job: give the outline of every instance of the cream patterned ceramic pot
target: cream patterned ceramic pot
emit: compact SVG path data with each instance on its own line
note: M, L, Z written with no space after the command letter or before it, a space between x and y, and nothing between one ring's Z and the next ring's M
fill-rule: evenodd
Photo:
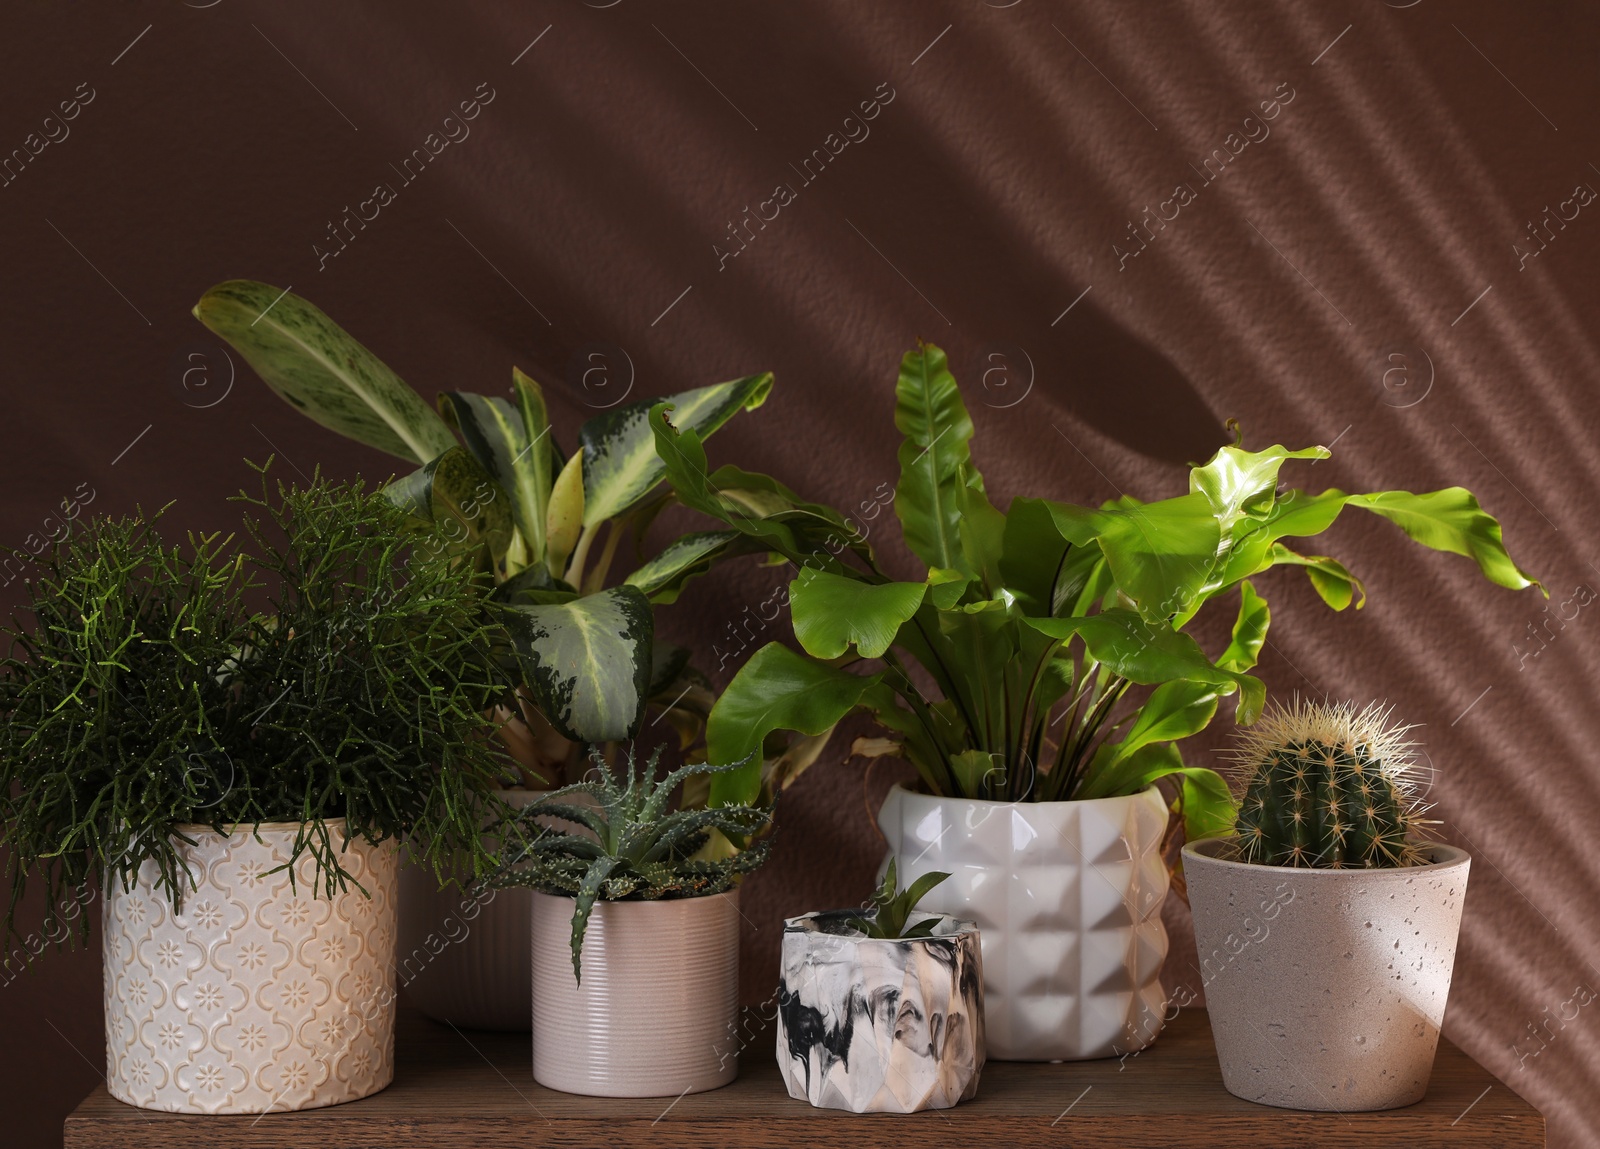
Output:
M288 870L271 871L287 862L299 826L291 823L270 823L224 836L202 826L177 827L197 844L178 848L193 878L178 914L155 884L156 866L147 860L131 890L109 876L103 935L108 1090L113 1097L134 1106L175 1112L243 1114L307 1109L359 1099L384 1088L393 1078L394 969L396 849L356 840L339 857L354 881L341 894L313 896L314 866L308 854L297 860L293 889ZM343 819L326 824L335 843L343 839Z
M1001 803L917 794L896 786L889 794L878 817L903 884L935 870L952 876L923 897L921 908L976 922L981 932L987 1053L994 1060L1073 1060L1117 1056L1150 1045L1162 1028L1166 999L1159 976L1169 943L1159 914L1171 880L1159 850L1169 815L1160 791L1152 787L1136 795L1083 801Z

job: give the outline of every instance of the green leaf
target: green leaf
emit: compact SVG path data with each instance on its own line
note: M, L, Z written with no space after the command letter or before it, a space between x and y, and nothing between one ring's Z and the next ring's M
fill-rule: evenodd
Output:
M1057 503L1046 504L1061 535L1078 547L1097 541L1119 588L1134 601L1143 617L1153 622L1184 614L1194 605L1217 557L1222 534L1206 494L1196 493L1145 505L1128 498L1097 510Z
M419 519L439 524L453 551L475 555L471 564L477 569L495 572L497 577L505 577L504 560L513 535L513 526L506 498L488 474L460 446L455 446L411 474L388 484L382 491L388 500Z
M1006 513L999 566L1002 583L1016 595L1026 613L1039 616L1052 615L1057 585L1068 565L1069 554L1085 553L1068 542L1056 528L1048 504L1041 499L1019 497L1013 499Z
M1490 581L1513 590L1542 585L1514 562L1504 547L1500 523L1481 508L1473 493L1459 486L1418 494L1399 490L1347 496L1348 505L1362 508L1387 519L1399 526L1411 539L1431 548L1472 558Z
M1216 664L1226 670L1237 671L1250 670L1256 663L1270 623L1270 608L1266 600L1258 595L1250 581L1240 583L1241 602L1229 645Z
M817 736L834 725L861 702L863 693L880 681L880 675L859 676L815 662L778 643L770 643L758 650L733 678L712 709L706 728L707 758L718 765L737 762L759 750L766 736L777 729ZM748 804L758 798L761 780L758 762L734 772L714 778L710 797L713 805Z
M438 399L441 414L458 430L467 449L508 498L510 512L535 561L544 560L546 517L552 480L547 440L548 424L536 431L544 451L537 450L525 417L543 415L542 398L535 407L524 404L521 410L502 398L462 392L442 392ZM520 381L531 386L524 376Z
M1184 817L1186 841L1195 841L1209 837L1223 836L1231 832L1234 825L1236 808L1227 782L1216 772L1206 768L1186 766L1174 772L1182 777L1179 802Z
M203 295L192 311L198 320L236 349L274 392L311 419L347 437L415 463L427 463L457 444L447 425L426 402L368 350L307 300L266 284L247 280L232 280L214 286Z
M545 532L545 560L552 572L558 575L565 572L568 560L582 530L584 512L583 453L573 455L566 463L553 483L549 499Z
M794 635L809 654L822 659L840 658L852 644L864 658L878 658L890 647L901 627L915 614L927 591L926 584L894 582L874 585L860 579L807 568L802 571L790 584L790 602Z
M1274 544L1269 551L1270 564L1295 565L1305 567L1313 587L1328 605L1338 612L1350 606L1356 592L1361 595L1356 604L1357 610L1365 605L1366 593L1362 582L1338 561L1326 556L1308 556L1299 554L1280 544Z
M1156 685L1178 679L1190 679L1225 687L1220 693L1229 694L1238 686L1237 676L1212 665L1193 638L1161 622L1153 623L1130 611L1114 609L1083 617L1038 619L1027 618L1025 623L1044 634L1063 640L1080 636L1091 656L1118 675L1138 684Z
M1328 449L1318 446L1292 451L1279 444L1258 452L1249 452L1233 446L1221 447L1208 463L1190 471L1190 492L1203 494L1207 498L1223 535L1228 535L1239 520L1245 517L1263 518L1274 505L1279 471L1284 461L1291 459L1324 459L1330 457Z
M589 419L578 432L584 461L585 499L583 525L589 527L621 514L649 492L666 474L666 468L659 454L650 423L650 409L664 402L672 409L672 423L680 432L693 430L702 441L741 410L754 410L765 401L773 386L774 376L769 372L664 397L618 407Z
M690 533L674 541L653 558L628 575L624 582L638 587L657 604L673 603L689 580L707 572L717 560L731 555L765 549L756 544L749 544L744 535L736 531L725 530Z
M512 637L527 686L541 710L559 732L573 741L596 742L631 738L638 728L649 691L652 662L653 618L649 601L637 587L620 586L562 603L504 606L497 608Z
M931 344L923 344L903 357L896 386L895 425L904 437L898 452L900 475L894 504L907 546L930 568L949 568L977 574L962 548L960 533L962 489L974 478L981 492L982 484L971 469L969 445L974 429L942 350Z

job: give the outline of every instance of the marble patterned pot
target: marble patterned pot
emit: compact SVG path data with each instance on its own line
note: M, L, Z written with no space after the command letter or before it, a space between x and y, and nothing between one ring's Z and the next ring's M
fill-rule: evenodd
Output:
M1169 814L1156 787L1131 796L1082 801L1005 803L930 796L895 786L877 818L904 885L933 870L952 875L923 898L922 908L977 922L982 938L987 1053L994 1060L1074 1060L1116 1056L1149 1046L1162 1028L1166 998L1158 976L1169 945L1159 912L1171 881L1159 850Z
M464 1028L526 1032L531 1026L531 951L532 891L517 887L469 893L457 885L441 889L430 866L413 863L400 868L399 889L398 979L407 1003L432 1019ZM518 789L502 791L501 798L520 810L548 792Z
M1391 869L1305 869L1249 864L1217 857L1229 843L1213 838L1185 845L1183 859L1210 1019L1226 1088L1245 1100L1285 1108L1341 1111L1390 1109L1418 1102L1426 1093L1447 1001L1470 864L1469 855L1454 846L1434 845L1427 865Z
M574 975L570 945L574 899L534 892L532 933L533 1075L540 1085L570 1093L616 1097L671 1097L725 1086L737 1076L740 1039L738 1016L739 907L737 889L720 894L671 900L596 902L586 928L580 986Z
M288 872L268 873L288 860L299 827L292 823L269 823L223 836L204 826L176 827L197 844L178 848L195 881L177 913L157 886L155 862L144 863L131 890L111 875L104 907L103 938L108 1091L115 1099L144 1108L186 1113L247 1114L307 1109L356 1100L385 1088L393 1077L394 964L396 848L350 842L340 861L367 893L352 886L332 897L312 895L314 867L308 854L296 861L294 890ZM344 834L341 818L326 824L336 843Z
M850 928L845 921L859 911L841 910L786 919L778 1004L777 1059L790 1096L822 1108L897 1113L947 1108L976 1095L985 1058L981 945L975 925L941 915L912 914L911 923L937 918L931 938L873 939Z

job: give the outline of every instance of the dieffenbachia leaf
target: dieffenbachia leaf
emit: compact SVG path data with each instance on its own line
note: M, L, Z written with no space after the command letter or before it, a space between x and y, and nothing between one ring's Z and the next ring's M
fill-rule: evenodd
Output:
M791 618L795 636L808 653L817 658L834 659L844 655L850 646L854 645L863 658L881 657L894 641L901 627L916 613L928 590L926 584L897 582L873 584L858 578L806 568L790 584Z
M465 446L506 495L511 514L534 559L544 559L546 518L552 479L548 446L548 423L533 431L528 420L544 416L543 402L532 382L521 376L520 382L532 392L519 397L516 407L505 398L462 392L442 392L437 399L441 413L460 433Z
M905 543L930 568L958 569L970 575L977 574L962 547L960 530L962 487L973 482L981 493L982 481L973 468L968 444L975 430L942 349L929 343L903 356L896 385L895 425L904 437L898 452L900 479L895 492L894 508L902 524Z
M232 280L213 286L192 309L197 319L235 348L274 392L311 419L343 435L411 462L428 463L457 444L448 426L420 396L366 348L307 300L258 281Z
M652 666L653 616L649 602L639 588L623 585L564 602L497 607L498 614L511 636L528 688L541 711L561 734L575 741L596 742L627 739L636 733L649 692Z
M714 764L738 763L760 749L766 736L777 729L817 736L835 725L861 702L866 691L881 681L881 675L856 675L813 661L774 641L761 648L737 672L712 709L706 726L707 759ZM713 805L744 805L757 800L761 786L760 764L755 762L713 779L710 799Z
M583 525L589 527L621 514L649 492L666 474L666 467L659 455L649 419L651 409L662 402L672 406L671 422L679 431L694 430L702 441L741 410L754 410L766 400L775 380L770 372L615 408L589 419L578 432L584 459L585 499Z
M577 452L565 464L553 484L549 498L545 534L546 561L552 573L563 573L581 532L584 512L583 455Z
M506 577L505 558L513 536L513 524L505 495L468 452L456 445L416 471L387 485L382 492L391 502L420 519L441 524L441 533L455 549L468 552L481 547L481 554L472 564L478 569L494 571L498 579Z
M762 549L758 544L747 545L747 538L737 531L722 530L691 533L675 540L654 557L628 575L624 582L640 588L655 604L674 603L688 581L707 572L716 561L730 555Z

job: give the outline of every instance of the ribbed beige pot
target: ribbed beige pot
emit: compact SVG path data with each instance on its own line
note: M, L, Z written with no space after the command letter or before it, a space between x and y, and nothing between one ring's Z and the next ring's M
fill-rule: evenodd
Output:
M441 889L431 867L416 863L401 867L397 975L408 1005L436 1020L464 1028L527 1032L531 1022L531 890L514 887L471 894L456 885ZM516 789L499 794L513 808L522 809L548 792Z
M1444 844L1431 847L1431 864L1394 869L1326 870L1265 866L1222 860L1226 839L1207 839L1184 846L1183 859L1206 1000L1225 1085L1235 1095L1260 1104L1307 1110L1380 1110L1414 1104L1426 1094L1449 991L1470 862L1466 852Z
M878 818L903 885L933 870L952 875L922 898L921 908L976 922L981 932L987 1055L993 1060L1075 1060L1116 1056L1148 1046L1162 1029L1166 999L1159 975L1169 944L1159 912L1171 881L1159 849L1169 815L1160 791L1152 787L1137 795L1081 801L1006 803L930 796L896 786L889 792Z
M376 848L359 839L344 847L339 860L353 880L343 893L313 895L316 868L308 853L295 863L293 888L288 870L270 872L288 861L299 826L291 823L269 823L223 836L201 825L175 828L197 844L177 847L194 880L177 914L156 883L156 863L145 861L130 890L113 873L106 881L103 941L108 1090L114 1098L138 1107L184 1113L249 1114L315 1108L364 1098L390 1084L393 1074L394 970L396 850L392 842ZM336 846L343 838L345 824L342 818L326 824Z
M588 923L582 955L582 986L575 980L570 945L573 898L534 893L532 932L533 1075L540 1085L570 1093L618 1097L674 1096L717 1088L734 1080L738 1066L738 968L740 915L737 890L717 895L662 901L597 902Z

